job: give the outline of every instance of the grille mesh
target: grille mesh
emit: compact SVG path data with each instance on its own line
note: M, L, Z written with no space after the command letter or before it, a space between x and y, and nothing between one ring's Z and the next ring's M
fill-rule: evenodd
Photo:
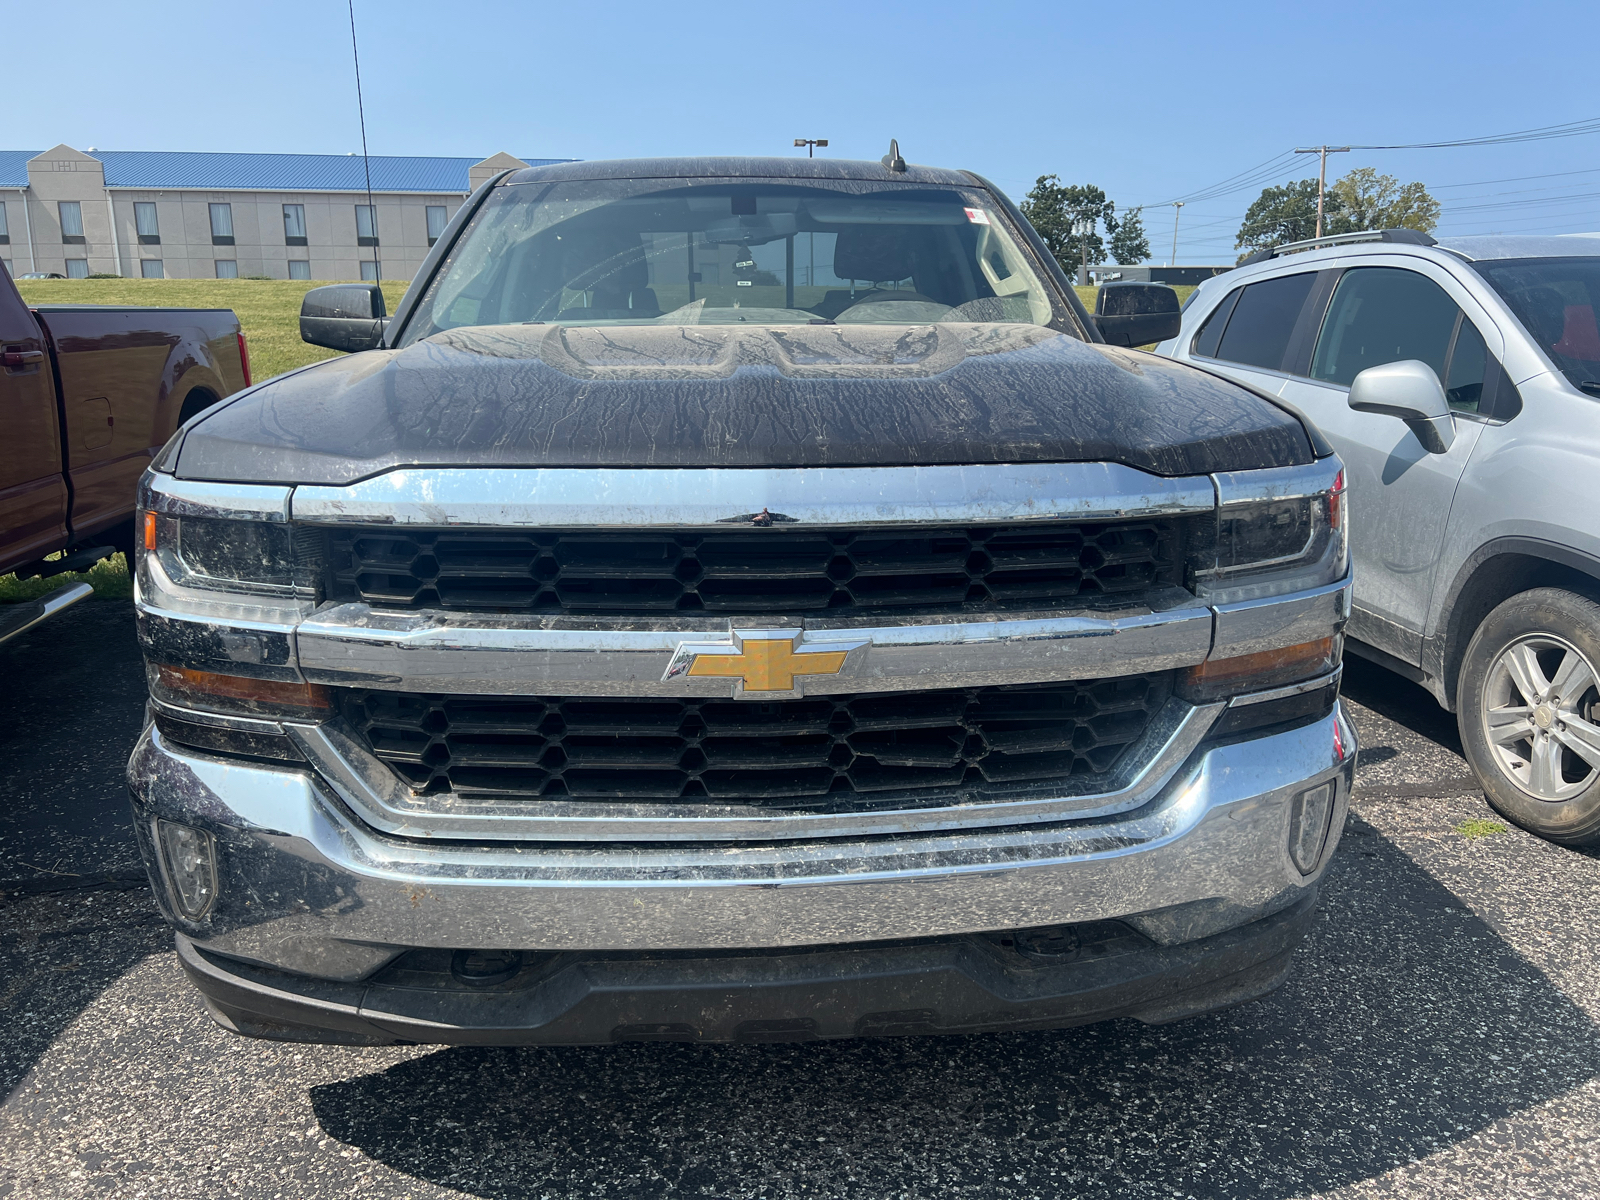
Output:
M716 612L769 613L824 611L1044 607L1065 600L1124 595L1179 581L1179 524L1173 520L1110 523L1060 522L984 527L914 527L836 532L775 527L685 532L613 532L584 530L328 530L328 597L390 607L580 613Z
M724 803L842 811L862 810L899 794L1101 775L1111 770L1171 692L1169 673L1098 681L760 701L653 698L443 696L341 689L342 714L359 735L405 782L428 792L503 798L561 797L590 801Z

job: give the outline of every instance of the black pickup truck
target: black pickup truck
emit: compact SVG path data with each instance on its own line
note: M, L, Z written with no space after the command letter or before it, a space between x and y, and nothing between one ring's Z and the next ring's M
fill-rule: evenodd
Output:
M763 1041L1053 1026L1119 1015L1163 1022L1263 995L1283 978L1342 828L1357 747L1337 698L1349 585L1342 464L1293 411L1215 374L1123 347L1169 337L1177 315L1170 289L1108 287L1092 318L1010 200L975 174L906 165L894 152L881 163L744 159L585 162L506 173L465 203L392 318L374 286L309 292L302 335L354 353L257 385L187 426L144 475L137 602L153 712L127 776L147 865L185 966L219 1023L248 1036L343 1042Z

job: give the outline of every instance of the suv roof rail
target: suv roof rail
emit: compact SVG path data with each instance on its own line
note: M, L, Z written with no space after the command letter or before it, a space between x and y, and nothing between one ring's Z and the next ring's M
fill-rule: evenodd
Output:
M1354 232L1297 241L1258 251L1241 260L1239 267L1265 261L1278 256L1322 247L1365 242L1382 242L1411 244L1428 246L1437 245L1436 239L1420 231L1404 228Z

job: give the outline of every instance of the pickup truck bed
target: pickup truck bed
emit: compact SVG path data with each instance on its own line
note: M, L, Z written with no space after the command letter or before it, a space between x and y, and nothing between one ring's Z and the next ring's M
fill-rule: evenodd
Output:
M135 490L141 472L184 420L249 384L248 364L239 322L231 310L62 305L28 308L4 271L0 269L0 401L6 415L6 436L0 443L0 572L49 573L41 561L57 551L100 544L131 552Z

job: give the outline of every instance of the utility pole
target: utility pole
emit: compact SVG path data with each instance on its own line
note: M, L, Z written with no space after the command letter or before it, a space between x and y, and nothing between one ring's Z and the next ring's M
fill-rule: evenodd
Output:
M1316 147L1294 149L1296 154L1307 154L1314 153L1319 155L1319 181L1317 216L1315 237L1322 238L1324 228L1324 211L1326 164L1326 158L1329 153L1349 152L1350 146L1338 147L1324 145Z
M796 138L793 143L795 147L805 146L808 150L808 158L814 157L814 147L822 147L826 148L829 144L828 139L812 139Z
M1170 265L1176 267L1176 258L1178 243L1178 233L1179 219L1181 215L1181 209L1186 202L1176 201L1174 203L1175 210L1174 231L1172 254Z

